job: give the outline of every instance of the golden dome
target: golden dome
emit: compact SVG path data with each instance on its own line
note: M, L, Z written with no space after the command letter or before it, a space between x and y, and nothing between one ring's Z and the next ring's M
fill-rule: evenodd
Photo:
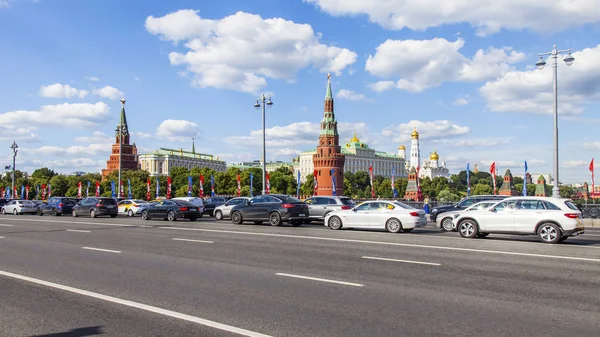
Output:
M360 141L357 137L355 132L353 137L350 141L350 143L360 143Z
M430 158L430 160L439 160L439 157L436 151L435 152L435 149L433 153L431 153Z
M400 145L398 148L398 150L406 150L406 147L404 145Z
M411 135L411 136L413 139L417 139L419 138L419 134L416 129L416 127L415 127Z

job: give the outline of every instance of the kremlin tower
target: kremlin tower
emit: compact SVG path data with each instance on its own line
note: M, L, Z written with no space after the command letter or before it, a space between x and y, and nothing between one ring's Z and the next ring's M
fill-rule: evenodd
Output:
M411 145L410 162L410 166L407 168L409 169L414 167L416 169L420 167L420 159L419 138L419 134L416 129L416 127L415 127L411 135Z
M115 144L112 145L112 151L109 159L107 162L107 168L102 170L102 176L103 178L109 175L110 173L119 169L119 160L120 148L121 150L121 166L122 170L139 170L136 144L130 145L130 138L125 111L125 99L120 100L122 105L120 120L116 130L122 129L122 137L119 137L119 131L116 132ZM121 140L121 147L119 143Z
M339 144L339 136L337 128L337 122L334 112L334 99L333 101L330 79L331 75L328 73L328 78L326 95L324 103L324 115L320 127L319 145L317 147L316 152L313 156L313 163L318 185L316 195L322 195L329 196L334 195L341 196L344 192L344 166L345 158L341 151Z

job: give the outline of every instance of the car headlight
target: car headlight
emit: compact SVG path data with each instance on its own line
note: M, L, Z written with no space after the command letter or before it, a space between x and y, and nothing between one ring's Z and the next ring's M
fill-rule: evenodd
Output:
M437 208L433 208L431 211L432 213L436 213L438 211Z

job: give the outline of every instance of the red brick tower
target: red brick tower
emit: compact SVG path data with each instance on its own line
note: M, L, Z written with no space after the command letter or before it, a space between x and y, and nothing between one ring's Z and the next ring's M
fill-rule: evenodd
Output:
M334 195L341 196L344 192L344 166L345 158L341 151L339 144L339 136L337 128L337 122L334 112L334 99L333 101L330 79L331 75L328 74L327 90L324 105L324 115L320 127L319 144L316 149L317 153L313 157L314 168L317 172L317 180L318 184L317 195L324 195L329 196ZM335 192L332 186L335 179Z
M137 170L139 169L137 153L137 148L135 144L130 145L130 135L128 128L125 111L125 100L121 99L122 106L119 127L123 130L121 147L122 151L121 160L122 170ZM103 178L110 174L112 172L119 169L119 144L120 138L117 130L115 137L115 142L112 146L112 152L108 161L107 162L107 168L102 170L102 174Z

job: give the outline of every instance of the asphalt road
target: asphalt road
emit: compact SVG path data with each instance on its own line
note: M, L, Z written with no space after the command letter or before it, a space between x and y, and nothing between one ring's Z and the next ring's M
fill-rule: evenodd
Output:
M145 221L125 217L96 219L63 217L7 216L0 216L0 336L234 336L445 336L594 336L600 328L600 230L586 230L586 234L557 245L542 244L534 237L493 236L483 239L463 239L456 233L443 233L433 227L400 234L344 230L332 231L323 226L311 225L297 228L248 225L233 225L228 221L218 222L203 218L196 222Z

